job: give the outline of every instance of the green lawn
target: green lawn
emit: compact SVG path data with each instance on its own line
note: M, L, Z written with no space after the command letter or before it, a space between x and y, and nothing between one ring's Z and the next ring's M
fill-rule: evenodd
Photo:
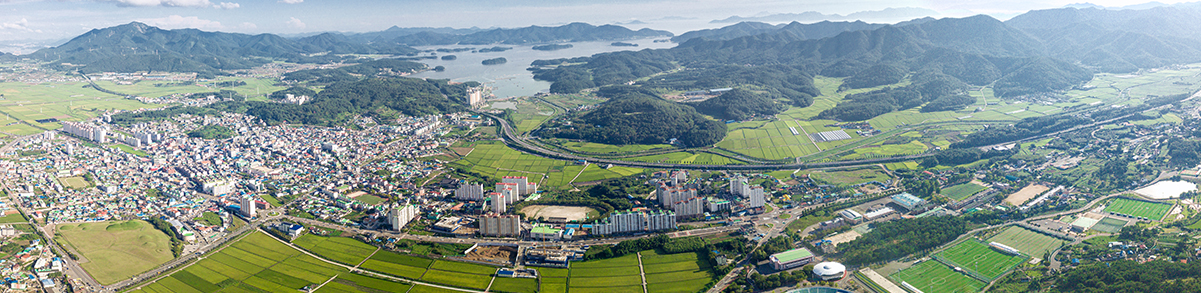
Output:
M961 268L975 272L988 279L992 280L997 278L1014 267L1026 260L1026 257L1022 255L1011 255L1000 252L986 244L977 241L973 239L969 239L939 253L938 255L954 263Z
M169 237L145 221L133 220L120 222L100 222L60 225L57 233L79 253L87 262L81 262L81 266L98 281L103 284L111 284L151 269L173 258L171 250Z
M1111 202L1104 210L1104 211L1118 214L1149 219L1154 221L1158 221L1162 219L1164 215L1168 213L1172 206L1171 204L1157 203L1118 197Z
M985 283L953 270L947 266L939 262L932 260L928 260L893 274L889 277L894 280L899 286L903 282L913 286L924 292L957 293L974 293L978 292L985 287Z
M987 189L987 187L977 184L969 182L970 183L966 183L952 186L942 189L941 194L955 200L962 200L978 193Z
M990 242L997 242L1008 246L1018 250L1023 253L1034 257L1043 258L1045 254L1058 248L1069 241L1057 238L1033 231L1022 227L1012 226L989 239Z

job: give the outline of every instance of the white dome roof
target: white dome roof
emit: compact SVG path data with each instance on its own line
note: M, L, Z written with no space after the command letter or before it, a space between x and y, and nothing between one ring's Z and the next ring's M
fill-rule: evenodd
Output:
M815 265L813 269L814 274L822 276L836 275L845 273L846 267L840 263L834 262L824 262Z

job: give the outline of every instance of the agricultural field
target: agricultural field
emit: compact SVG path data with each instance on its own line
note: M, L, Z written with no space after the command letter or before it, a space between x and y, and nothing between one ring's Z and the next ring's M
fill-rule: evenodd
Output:
M709 280L713 278L708 261L703 260L695 253L684 253L665 255L661 255L653 251L645 251L641 253L644 272L646 277L648 292L678 292L683 293L700 291Z
M524 133L534 130L544 122L557 114L557 109L544 103L532 100L520 99L514 99L500 102L493 102L493 107L499 109L506 109L507 114L512 122L515 130L519 133Z
M73 82L33 84L8 82L0 84L0 94L4 94L4 99L0 101L0 112L6 114L0 124L7 124L18 121L48 129L59 129L62 124L55 122L39 123L35 120L53 118L63 121L80 121L95 117L106 110L130 110L146 108L156 108L161 106L148 104L114 95L108 94L89 88L84 88L87 82ZM0 131L21 135L42 132L33 126L17 124L0 128Z
M1173 205L1169 204L1136 200L1119 197L1110 202L1103 211L1123 215L1148 219L1155 221L1159 221L1166 215Z
M571 141L560 139L550 141L550 143L578 152L588 153L611 154L631 153L654 150L669 149L674 147L670 145L664 144L640 145L642 144L632 145L615 145L586 142Z
M994 280L1026 260L1026 257L1022 255L1012 255L1003 253L998 251L987 244L971 239L960 243L941 252L937 255L943 258L966 270L972 271L989 280Z
M913 286L924 292L967 293L974 293L979 292L985 287L986 283L953 270L948 266L936 261L931 260L916 264L906 269L893 274L889 277L899 285L903 282Z
M131 84L117 84L111 81L101 80L95 80L96 84L103 88L114 92L143 97L158 97L176 94L188 94L193 93L216 92L223 90L232 90L242 95L252 98L268 95L275 91L286 89L286 87L276 86L278 80L267 78L237 77L222 77L202 83L171 81L165 80L161 81L147 80L136 81ZM246 85L234 87L215 87L216 82L243 81Z
M975 183L971 182L952 186L942 189L941 193L949 198L957 201L965 199L988 188Z
M172 259L172 255L169 236L153 227L150 223L140 220L117 222L98 222L62 225L57 227L57 234L81 256L80 265L99 282L103 284L111 284L151 269Z
M1035 257L1042 258L1048 253L1069 242L1064 240L1050 236L1018 226L1012 226L991 238L987 241L1000 243L1016 249L1022 253Z
M408 279L420 279L425 273L434 260L418 257L400 254L388 251L379 251L369 259L362 264L361 268L373 271L394 275Z
M892 178L885 173L879 167L873 166L865 167L851 169L837 169L823 170L803 171L798 173L807 173L809 177L817 181L835 185L852 185L865 183L874 181L882 183Z
M21 224L28 223L27 219L19 212L14 212L14 213L2 216L0 216L0 224L4 224L21 223Z
M650 162L661 163L686 164L717 165L740 165L746 163L714 154L701 152L695 153L681 151L663 154L627 158L623 158L624 161Z
M641 284L642 280L638 270L638 261L635 253L620 257L595 261L579 262L573 262L569 273L568 284L569 292L629 292L642 290ZM614 271L607 274L610 270ZM629 268L633 268L632 272Z
M321 290L328 290L334 292L401 292L407 290L410 285L354 274L340 267L324 262L285 245L265 234L258 232L254 232L229 246L163 278L136 288L132 292L164 293L176 292L292 292L309 285L322 283L337 276Z
M1106 217L1089 229L1093 230L1106 233L1116 233L1120 232L1121 228L1125 226L1128 222L1124 220Z
M575 164L571 162L544 158L523 153L509 148L498 142L477 142L458 147L470 147L474 148L467 157L449 164L460 170L497 178L504 176L527 176L532 181L544 186L565 186L578 176L583 179L576 179L580 182L587 181L617 178L632 174L642 173L642 169L634 168L616 167L609 169L599 168L584 170L585 166Z
M357 265L374 252L377 248L355 239L343 237L327 237L310 234L305 234L294 240L293 244L323 257L340 263L352 265Z
M490 291L496 292L519 293L537 293L539 290L538 280L525 278L505 278L499 277L492 281L492 285Z
M802 127L810 133L817 133L816 128L806 121L792 120L779 120L765 123L755 128L747 128L738 124L754 123L752 122L729 124L732 129L722 141L716 144L716 146L751 157L771 160L775 160L799 157L818 152L818 146L802 131ZM797 128L799 134L794 135L789 127ZM852 140L838 141L846 143Z

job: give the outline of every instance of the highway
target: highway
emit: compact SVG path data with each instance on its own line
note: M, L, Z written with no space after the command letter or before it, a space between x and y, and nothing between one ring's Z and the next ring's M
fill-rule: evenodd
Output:
M637 162L579 156L546 149L528 142L517 135L507 121L491 114L482 112L476 112L494 120L501 126L503 139L512 148L534 155L555 159L575 161L583 160L594 163L612 164L618 166L649 168L672 169L748 171L755 170L788 170L827 167L864 165L914 160L929 156L931 154L921 154L886 158L844 161L808 164L804 163L774 164L728 165L676 164L663 163Z

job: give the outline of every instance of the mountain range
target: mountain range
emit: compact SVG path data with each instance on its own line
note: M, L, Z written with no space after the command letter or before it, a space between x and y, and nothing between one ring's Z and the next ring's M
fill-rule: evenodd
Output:
M645 29L635 31L612 25L593 26L582 22L554 27L531 26L525 28L480 30L474 29L424 28L393 28L380 32L345 35L337 33L326 33L293 39L271 34L250 35L237 33L209 32L192 29L165 30L138 22L89 31L59 46L38 50L24 57L50 62L63 69L80 67L85 72L117 71L121 72L150 71L198 72L206 76L223 74L222 70L236 70L249 68L278 59L300 63L323 63L345 61L352 58L337 54L365 54L414 55L420 51L408 45L489 44L519 44L568 41L620 40L656 36L672 36L670 32Z
M824 21L848 21L865 20L890 23L912 19L919 18L939 16L939 12L930 9L909 7L902 7L900 8L886 8L881 10L856 12L847 15L833 14L825 14L814 11L810 11L799 13L783 13L749 17L733 16L723 19L710 21L710 23L732 23L752 21L753 22L799 22L806 23Z

